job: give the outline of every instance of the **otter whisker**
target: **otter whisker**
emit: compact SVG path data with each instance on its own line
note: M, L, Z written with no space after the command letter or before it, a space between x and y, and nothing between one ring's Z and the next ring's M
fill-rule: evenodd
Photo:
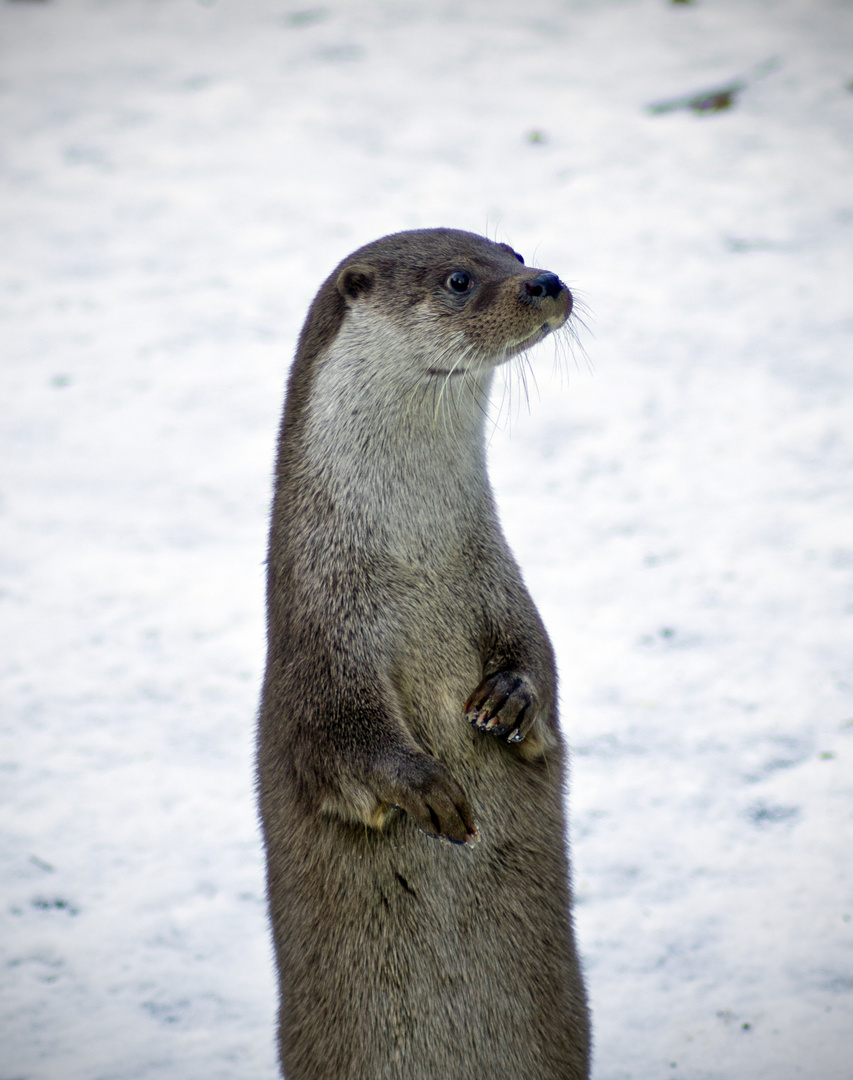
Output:
M524 381L525 393L527 399L528 413L530 410L530 399L528 389L527 374L528 372L536 394L537 400L541 401L541 394L536 377L535 370L530 359L529 354L526 353L521 356L522 376Z
M436 404L434 414L434 422L437 422L438 417L445 391L450 381L457 369L465 358L469 355L473 348L473 343L469 343L466 347L457 357L455 361L447 373L441 387Z
M500 402L497 407L492 418L492 430L489 439L489 443L496 432L508 398L509 398L509 409L511 413L511 387L508 383L506 368L502 366L499 366L502 382L502 393Z
M562 327L569 344L569 350L578 368L577 353L582 357L590 374L594 371L594 366L579 336L578 327L582 328L589 336L594 337L594 332L586 319L593 320L592 310L581 295L574 294L574 301L571 318Z

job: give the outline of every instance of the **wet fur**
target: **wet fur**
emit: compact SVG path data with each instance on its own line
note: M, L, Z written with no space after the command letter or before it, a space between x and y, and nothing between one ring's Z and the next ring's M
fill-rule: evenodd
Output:
M550 643L500 529L485 469L484 410L494 366L521 348L544 319L556 326L566 319L570 297L532 303L523 286L541 272L524 267L507 247L451 229L391 235L353 254L325 281L308 314L290 380L279 446L268 564L268 657L259 728L259 798L268 859L268 891L281 989L280 1049L287 1080L584 1080L589 1068L588 1017L572 932L563 800L564 752L557 724L554 661ZM461 267L476 276L470 296L450 295L446 277Z

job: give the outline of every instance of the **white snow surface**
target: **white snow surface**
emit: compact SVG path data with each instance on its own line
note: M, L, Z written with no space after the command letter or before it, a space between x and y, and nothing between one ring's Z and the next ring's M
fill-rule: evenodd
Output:
M441 225L488 233L565 278L585 307L582 348L546 342L498 388L489 460L506 530L554 640L561 673L562 722L574 756L569 794L578 933L595 1021L595 1080L850 1080L853 1070L853 11L850 0L464 0L300 0L4 0L0 5L0 617L2 625L0 1080L273 1080L275 994L253 786L254 722L264 657L263 567L275 437L287 368L309 300L335 263L360 244L397 229ZM649 104L742 80L747 84L724 111L650 113Z

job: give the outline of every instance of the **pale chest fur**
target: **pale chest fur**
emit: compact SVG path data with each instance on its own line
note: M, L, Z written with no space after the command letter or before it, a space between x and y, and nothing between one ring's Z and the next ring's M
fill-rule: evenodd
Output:
M430 549L443 561L464 543L477 516L491 506L484 452L485 403L492 375L491 369L457 376L429 374L440 363L446 371L453 367L454 354L431 355L412 334L403 334L394 323L374 313L354 312L350 316L316 373L306 424L303 451L315 483L322 486L338 509L338 525L355 534L354 541L384 546L389 556L425 565Z
M483 404L492 374L486 370L476 381L428 374L436 359L420 350L417 343L374 313L369 319L349 318L316 375L305 429L304 452L312 483L320 487L334 512L334 527L319 523L315 544L327 545L331 558L369 568L369 596L353 597L353 603L364 602L359 618L372 620L371 642L386 657L386 670L416 736L452 758L472 741L470 731L461 719L463 701L481 675L476 644L478 598L483 588L482 554L474 551L474 538L483 528L498 529L485 468ZM444 354L439 362L452 367L453 359Z

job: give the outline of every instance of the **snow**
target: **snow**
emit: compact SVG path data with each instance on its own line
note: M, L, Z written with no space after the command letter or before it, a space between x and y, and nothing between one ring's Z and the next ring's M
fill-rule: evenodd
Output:
M504 0L344 0L312 7L266 0L7 0L0 4L0 342L0 614L2 635L0 1080L273 1080L275 999L253 792L253 727L264 654L263 561L274 440L287 364L311 295L338 260L360 244L400 228L443 224L490 234L564 277L586 307L579 346L546 343L530 356L528 409L518 372L496 394L490 466L506 529L559 653L564 727L574 753L570 793L577 923L595 1019L595 1079L848 1080L853 1073L853 373L853 7L842 0L542 0L531 6ZM725 111L650 113L648 105L745 81Z

